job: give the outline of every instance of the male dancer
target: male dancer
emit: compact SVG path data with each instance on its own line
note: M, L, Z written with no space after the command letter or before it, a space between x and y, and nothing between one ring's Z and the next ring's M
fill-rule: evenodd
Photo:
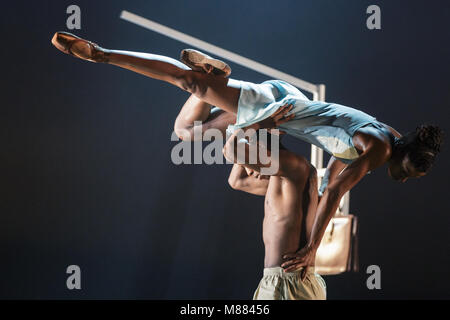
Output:
M301 267L305 270L314 263L315 254L329 221L338 207L341 197L358 183L369 172L388 162L388 174L395 180L405 182L408 178L424 176L430 169L440 149L442 138L442 131L436 126L422 126L404 136L389 126L358 110L335 104L308 100L299 90L284 81L276 80L257 84L231 79L193 70L186 65L168 57L150 54L105 49L93 43L67 33L59 32L53 37L52 42L59 50L85 60L112 64L160 80L168 82L192 94L197 98L236 116L236 124L230 129L239 129L251 127L256 129L278 127L289 134L316 145L333 155L328 167L328 183L323 188L323 194L318 206L315 220L308 244L299 251L285 256L289 260L282 265L287 272ZM223 67L224 63L195 51L184 52L194 67L198 64L206 66L206 62L227 76L230 71ZM285 104L291 104L290 114L284 113L282 119L287 121L279 125L273 115Z
M284 149L279 152L278 162L279 168L275 175L263 177L257 172L245 165L234 164L229 179L229 183L233 189L239 190L258 195L265 196L263 228L263 237L265 253L263 277L252 299L259 300L326 300L326 285L322 277L315 272L313 267L308 268L300 267L289 272L282 270L283 255L300 250L307 244L310 237L318 202L317 173L314 167L303 157ZM224 154L229 161L237 162L237 156L230 149L230 145L234 142L232 138L225 146Z
M278 171L271 176L264 176L259 173L261 166L259 162L251 164L234 164L228 180L230 186L234 189L265 197L265 211L263 225L263 238L265 249L265 254L263 276L254 294L253 298L257 300L317 300L326 298L326 286L322 277L314 272L314 268L300 268L285 273L281 267L284 254L296 252L307 244L312 229L318 202L317 171L306 159L287 150L281 144L278 157L272 159L270 150L265 150L269 157L269 161L278 161L277 165L265 161L265 166L271 166L278 167ZM218 110L210 114L211 106L192 95L184 105L175 123L175 130L183 140L200 139L200 134L194 134L194 130L198 129L204 132L209 128L220 129L224 135L227 126L236 120L234 115ZM248 159L250 148L243 142L237 138L242 129L238 129L230 138L224 146L224 154L227 159L233 162L237 162L234 151L238 151L241 144L245 144L243 156ZM280 124L287 120L282 115L290 109L282 107L274 118ZM272 143L257 141L257 147L266 149ZM200 127L194 128L194 121L201 121L205 123ZM259 154L259 149L254 149L255 154ZM211 67L207 72L212 73Z

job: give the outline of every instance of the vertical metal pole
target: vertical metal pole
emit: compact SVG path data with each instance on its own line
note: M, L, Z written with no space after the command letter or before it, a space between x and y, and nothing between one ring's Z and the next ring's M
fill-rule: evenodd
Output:
M311 149L311 162L318 170L323 168L323 150L319 148L312 144ZM313 100L316 101L325 101L325 85L321 84L317 86L317 91L313 93Z
M314 145L311 145L311 164L318 170L322 167L319 167L318 158L319 148ZM314 92L313 93L313 100L316 101L319 99L319 93L320 92L316 91Z
M326 87L324 84L319 84L318 87L318 93L319 91L318 95L319 95L318 97L319 101L325 101L325 97Z

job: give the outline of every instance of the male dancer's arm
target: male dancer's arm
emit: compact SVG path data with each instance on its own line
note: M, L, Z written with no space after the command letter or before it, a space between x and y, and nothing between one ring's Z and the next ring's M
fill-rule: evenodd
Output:
M220 130L225 138L226 134L226 129L229 124L235 123L236 119L235 115L221 110L211 114L211 105L201 100L192 94L185 103L176 119L174 126L174 130L175 132L181 140L190 141L199 140L203 137L203 133L207 130L213 128ZM195 125L195 122L202 122L199 125Z
M270 176L266 175L262 175L259 171L261 164L249 166L245 159L249 159L249 155L250 149L247 143L243 143L238 140L238 133L246 130L253 129L255 134L258 129L269 127L274 127L290 120L292 116L286 117L286 114L292 109L292 105L285 105L280 107L277 111L264 121L243 129L236 131L227 141L224 148L224 156L235 163L230 174L228 181L230 185L233 189L238 190L257 195L265 195L269 184ZM245 154L244 165L236 163L238 161L237 152L239 144L240 145L245 148ZM290 152L286 155L283 154L283 166L294 167L292 163L285 163L284 159L289 158L290 160ZM259 147L264 148L268 156L269 152L265 146L258 145L254 152L259 155ZM274 161L270 158L271 163L268 165L272 165ZM279 159L273 159L276 161Z
M229 184L233 189L246 192L251 194L264 196L266 194L269 182L270 176L264 176L257 172L251 169L246 168L242 165L234 164L232 169L228 180Z
M290 177L300 169L299 166L304 164L298 162L298 158L295 154L286 150L278 150L278 153L272 152L268 149L259 141L253 142L247 142L239 138L244 136L244 129L237 129L228 139L223 149L223 153L226 159L236 164L239 164L248 169L261 173L263 168L274 168L274 171L269 175ZM266 158L264 162L261 162L260 154L264 154ZM254 162L250 161L251 155L255 156ZM243 151L241 155L241 150Z

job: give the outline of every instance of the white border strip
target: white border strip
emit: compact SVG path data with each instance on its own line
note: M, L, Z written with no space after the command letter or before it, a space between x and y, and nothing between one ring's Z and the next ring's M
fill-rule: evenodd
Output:
M168 37L185 43L216 55L225 59L276 79L284 80L301 89L314 94L319 92L319 86L305 81L270 67L244 57L206 42L178 31L124 10L121 14L120 18L127 21L156 32Z

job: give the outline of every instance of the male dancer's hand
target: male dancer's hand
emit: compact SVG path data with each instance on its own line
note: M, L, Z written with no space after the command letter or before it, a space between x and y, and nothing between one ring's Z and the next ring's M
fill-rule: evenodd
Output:
M270 179L270 176L264 175L262 175L258 172L252 169L248 168L244 166L243 166L246 171L248 176L252 176L257 179Z
M303 267L301 274L301 280L305 280L307 273L309 267L313 267L315 264L316 249L311 247L307 246L294 253L286 254L282 258L286 260L281 266L285 272L295 271L301 267Z

